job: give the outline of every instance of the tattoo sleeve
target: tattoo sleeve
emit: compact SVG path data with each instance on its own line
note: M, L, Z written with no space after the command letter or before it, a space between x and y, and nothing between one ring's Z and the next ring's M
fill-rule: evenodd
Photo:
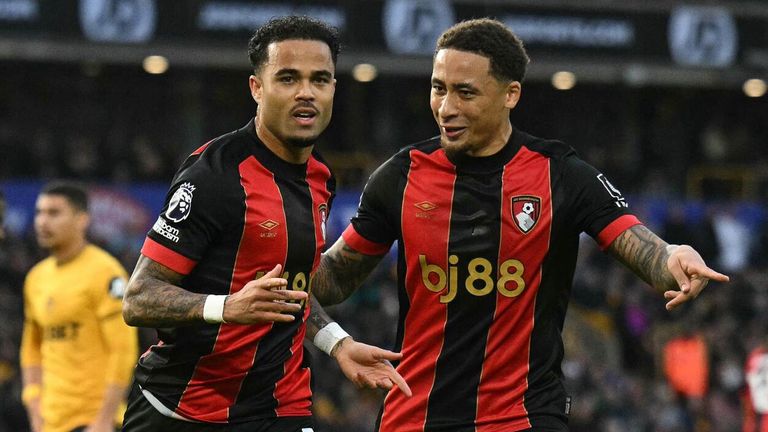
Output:
M677 285L667 267L667 263L669 256L667 249L668 244L643 225L636 225L622 232L611 244L608 249L610 253L642 279L659 290L676 289Z
M146 257L142 254L129 281L123 303L123 315L125 322L132 326L155 327L174 327L202 322L203 305L207 296L190 292L178 286L182 279L182 275Z
M318 269L313 277L311 289L312 293L322 305L331 305L340 303L349 297L360 285L382 259L384 255L374 256L361 254L347 245L343 238L339 238L330 249L323 254Z
M305 339L312 341L319 330L332 322L334 322L324 310L314 295L310 295L311 310L306 325L306 334Z

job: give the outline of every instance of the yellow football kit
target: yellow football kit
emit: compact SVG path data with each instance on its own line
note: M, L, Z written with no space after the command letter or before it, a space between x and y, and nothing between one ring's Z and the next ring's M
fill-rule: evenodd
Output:
M27 276L24 288L25 320L21 351L21 367L42 367L41 413L43 420L43 432L65 432L91 423L101 407L106 388L111 384L125 386L129 384L137 357L138 342L136 329L125 325L121 313L121 299L127 280L126 272L117 260L96 246L87 245L77 257L59 266L52 256L35 265ZM121 411L116 421L123 416Z

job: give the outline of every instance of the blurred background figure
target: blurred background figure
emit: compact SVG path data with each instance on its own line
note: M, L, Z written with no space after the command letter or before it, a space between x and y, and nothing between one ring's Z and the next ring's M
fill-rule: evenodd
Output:
M89 243L85 236L90 221L87 192L73 183L50 183L43 188L37 199L34 224L38 245L51 254L28 272L24 285L24 329L21 347L21 358L23 389L21 394L33 432L113 431L121 422L126 390L130 381L138 347L137 332L123 323L121 302L127 281L127 274L119 262L105 251Z
M744 408L744 417L743 432L768 432L768 325L765 325L762 334L758 335L757 345L749 352L745 367L746 384L743 400Z
M0 432L10 432L16 430L26 430L28 426L20 398L20 378L18 372L18 342L21 332L21 297L15 293L13 287L21 286L21 274L15 273L4 264L7 258L5 225L6 203L4 194L0 189L0 316L6 317L7 322L0 326Z

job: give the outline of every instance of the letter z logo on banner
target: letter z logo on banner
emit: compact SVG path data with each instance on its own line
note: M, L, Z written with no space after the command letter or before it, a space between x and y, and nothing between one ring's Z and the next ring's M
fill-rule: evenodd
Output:
M541 199L533 196L516 196L511 198L511 209L514 223L523 234L526 234L530 232L539 220L541 208Z

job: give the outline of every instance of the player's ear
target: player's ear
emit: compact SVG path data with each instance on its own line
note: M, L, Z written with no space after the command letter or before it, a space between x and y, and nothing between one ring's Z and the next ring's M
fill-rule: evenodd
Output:
M521 83L518 81L511 81L506 85L505 94L505 107L510 109L514 109L518 102L520 98L521 94Z
M86 232L90 223L90 216L89 212L81 211L77 213L76 217L76 221L78 228L84 232Z
M256 103L260 103L263 89L263 84L260 77L254 75L250 75L249 80L249 85L252 97Z

